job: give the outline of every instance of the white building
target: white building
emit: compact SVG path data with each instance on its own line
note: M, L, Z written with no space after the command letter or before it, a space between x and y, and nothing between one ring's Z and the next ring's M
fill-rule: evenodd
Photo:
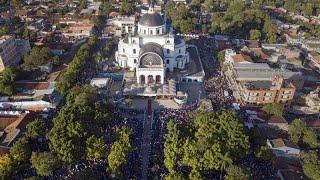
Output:
M144 85L153 83L164 84L164 80L166 72L172 72L176 69L182 70L189 61L189 55L186 49L185 41L176 37L171 33L167 33L166 24L161 15L155 12L153 7L150 7L148 13L142 16L139 21L137 31L133 34L121 39L118 45L118 50L116 53L116 61L120 67L130 69L131 71L135 71L138 84Z
M299 156L300 152L300 151L299 147L295 144L287 140L280 138L276 139L271 140L267 139L267 143L268 147L272 149L274 155L275 154L277 156Z
M134 16L130 16L128 17L116 17L112 19L109 19L107 23L108 25L115 26L115 32L117 36L121 36L123 34L133 34L135 31L135 18Z

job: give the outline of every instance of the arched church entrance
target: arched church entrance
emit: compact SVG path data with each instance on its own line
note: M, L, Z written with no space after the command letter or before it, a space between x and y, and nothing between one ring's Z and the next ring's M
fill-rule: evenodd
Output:
M156 77L156 83L159 84L161 83L161 77L162 76L158 75Z
M154 82L153 77L154 76L150 75L148 77L148 84L152 84Z
M145 83L145 76L144 75L140 75L140 84L144 85Z

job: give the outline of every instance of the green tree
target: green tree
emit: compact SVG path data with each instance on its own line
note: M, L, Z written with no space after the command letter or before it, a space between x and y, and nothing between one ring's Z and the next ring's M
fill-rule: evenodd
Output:
M165 136L164 151L164 164L167 169L171 174L175 174L176 170L176 166L178 161L180 151L179 153L179 149L180 147L179 140L179 131L177 127L177 125L172 119L167 125L168 132Z
M319 163L315 164L311 163L305 163L303 166L303 171L306 176L311 179L314 180L320 179L320 165Z
M319 179L320 177L320 163L319 156L317 151L311 150L313 151L302 151L301 154L301 158L303 161L303 171L306 176L311 179Z
M40 137L45 135L46 129L46 124L44 120L40 119L37 119L33 121L26 126L27 130L26 132L26 136L32 138L32 139L36 139Z
M45 65L50 64L48 63L53 63L54 59L54 57L53 55L47 47L33 47L29 53L24 56L24 61L25 65L29 68L38 68L38 66Z
M21 161L25 161L29 159L31 155L31 150L29 144L28 139L24 137L23 137L19 139L13 144L13 145L10 149L10 153L14 159L14 160Z
M269 43L276 43L277 35L277 30L278 32L276 24L274 24L270 18L266 18L264 24L263 30L265 37L266 41Z
M219 60L217 61L221 64L220 65L224 63L225 61L225 51L219 51L216 55L216 60Z
M308 128L304 131L302 139L303 143L307 145L310 148L316 148L318 147L317 136L316 132L312 129L310 128Z
M99 8L100 8L100 13L107 16L108 17L112 10L112 4L108 2L104 2Z
M182 174L175 172L177 173L170 173L167 175L166 175L165 179L168 180L183 180L184 178Z
M23 33L22 37L24 38L22 39L26 39L30 41L30 42L34 42L35 41L37 37L37 33L34 31L30 30L25 27Z
M129 2L129 0L125 0L121 2L120 11L121 14L124 15L130 15L134 13L135 9L134 3L133 2Z
M13 94L14 86L14 82L16 78L15 70L9 67L6 67L2 73L2 77L0 77L0 93L2 94L9 95L9 96Z
M214 12L213 14L212 12L211 19L211 27L210 32L215 34L217 33L221 33L221 26L223 19L221 18L223 18L219 12Z
M78 84L80 80L79 76L80 76L84 69L89 68L93 68L95 64L94 63L94 58L92 58L92 54L95 47L95 45L98 40L97 36L93 36L89 38L88 42L82 45L74 57L72 61L69 65L67 71L62 74L57 84L57 89L59 93L63 94L67 94L72 87Z
M204 10L208 12L211 12L213 9L215 5L215 4L214 0L205 0L203 4Z
M272 150L266 146L261 146L255 150L254 153L255 157L258 159L266 161L271 159L272 157Z
M282 116L284 112L284 108L282 104L278 103L267 103L269 104L265 104L262 108L262 109L266 114L271 115Z
M89 137L86 142L86 156L88 160L98 159L104 157L105 155L104 144L103 137L101 137L99 138L93 135Z
M296 143L299 143L308 148L314 148L318 147L317 136L315 132L315 131L310 128L307 128L305 122L299 119L294 119L289 126L288 131L289 136L290 140Z
M57 159L53 154L49 152L45 152L37 153L33 152L31 158L31 162L32 166L36 169L38 175L45 176L47 176L52 175L53 171L57 169L59 165L59 163Z
M298 143L303 136L303 134L306 128L306 124L302 121L300 119L296 119L292 121L289 126L288 131L288 135L289 133L290 140L296 143Z
M192 180L202 180L203 179L201 174L198 170L194 169L192 169L189 175L189 179Z
M9 30L6 26L2 26L1 28L0 26L0 37L4 35L8 35L9 34Z
M221 153L219 157L220 161L219 159L220 171L220 179L222 179L222 172L232 165L232 163L233 163L231 158L230 157L228 152L226 152L223 156Z
M253 29L251 30L250 31L250 40L259 40L261 38L261 34L259 30Z
M12 158L10 154L4 154L4 155L0 157L0 178L3 179L9 179L13 177L11 175L15 168L15 164L16 164L14 159Z
M84 149L82 148L82 144L85 144L84 140L87 134L85 127L85 125L81 122L85 119L92 117L87 117L92 114L92 110L88 107L70 106L64 106L60 111L57 117L53 121L53 128L46 135L49 142L50 151L57 155L57 156L62 162L69 163L73 162L81 157L84 153Z
M201 1L199 0L191 0L190 5L189 3L190 8L195 10L199 10L201 6Z
M111 147L110 153L109 154L107 158L108 159L109 169L111 174L117 177L121 177L122 176L122 172L120 170L121 167L127 163L127 156L128 154L131 150L130 136L131 132L129 129L125 128L122 128L117 131L118 137L116 141L115 141Z
M249 180L249 174L247 170L241 167L234 165L232 165L227 168L227 176L224 178L227 180Z
M310 3L306 3L303 7L303 13L304 15L309 17L312 16L313 10L313 5Z
M173 173L175 169L179 169L181 166L186 167L190 167L192 170L188 177L191 179L201 178L201 172L211 170L221 170L221 172L232 163L232 161L245 156L249 147L248 137L244 133L243 125L239 121L234 112L230 111L223 111L219 113L199 113L191 116L191 119L195 118L190 124L186 125L188 127L179 127L178 130L173 125L169 124L168 128L168 132L176 132L167 134L166 139L166 144L164 149L165 155L165 162L167 169ZM177 142L177 134L180 134ZM167 141L169 137L170 141Z

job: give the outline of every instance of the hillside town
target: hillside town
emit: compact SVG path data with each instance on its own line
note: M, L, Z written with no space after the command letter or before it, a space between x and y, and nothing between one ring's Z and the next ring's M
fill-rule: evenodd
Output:
M0 179L168 179L273 180L320 179L320 0L288 0L284 1L270 0L245 1L241 0L116 0L0 0Z

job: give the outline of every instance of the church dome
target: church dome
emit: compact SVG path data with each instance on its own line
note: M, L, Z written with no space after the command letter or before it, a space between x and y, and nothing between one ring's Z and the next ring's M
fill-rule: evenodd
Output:
M140 25L152 27L161 26L164 24L164 21L160 14L156 13L148 13L146 14L145 14L140 18L139 23Z
M163 65L163 56L164 58L162 47L159 45L155 43L148 43L144 45L143 45L140 50L140 54L139 61L140 67L162 67Z

